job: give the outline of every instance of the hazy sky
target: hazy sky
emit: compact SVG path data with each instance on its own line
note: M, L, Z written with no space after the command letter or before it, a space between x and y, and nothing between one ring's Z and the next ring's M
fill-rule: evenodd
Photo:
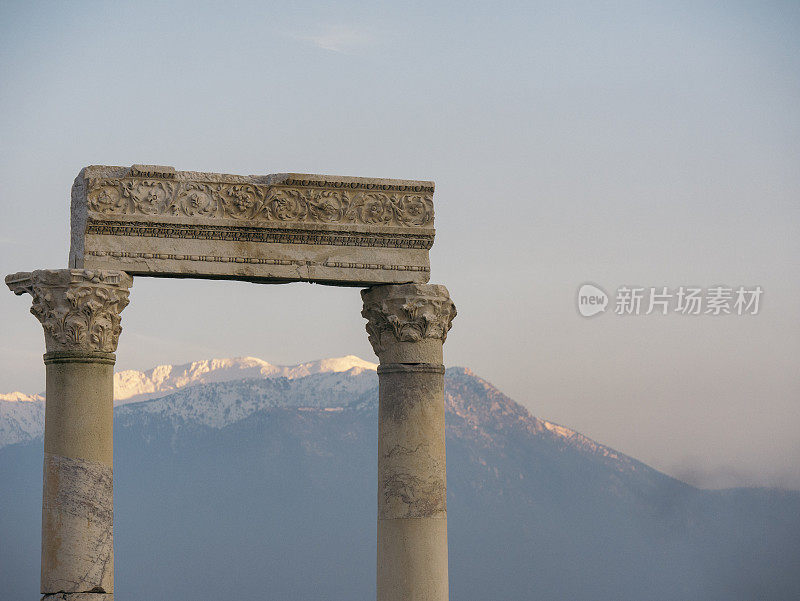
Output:
M800 486L800 2L462 3L154 3L0 2L0 272L66 267L69 238L69 188L83 165L152 163L190 170L251 174L298 172L435 180L437 242L432 250L432 281L447 285L460 311L445 347L446 364L469 366L541 417L562 423L678 477L704 486L761 485ZM374 359L366 337L358 290L298 284L280 286L137 278L124 317L117 368L144 368L211 357L251 355L282 364L351 353ZM576 291L583 282L595 282L613 295L619 286L762 286L759 315L615 315L612 310L588 320L577 313ZM31 300L0 293L0 391L44 389L42 328L28 312Z

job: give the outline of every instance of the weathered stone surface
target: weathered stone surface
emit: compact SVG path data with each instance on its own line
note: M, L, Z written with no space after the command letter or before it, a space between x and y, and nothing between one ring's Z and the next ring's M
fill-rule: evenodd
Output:
M443 382L444 367L440 366L413 365L396 365L379 367L380 388L379 409L378 475L379 482L378 518L446 518L446 473Z
M47 594L42 597L40 601L114 601L114 594L98 593L57 593L55 594Z
M113 555L113 470L107 464L45 453L44 462L44 491L42 513L43 529L42 552L42 593L85 592L112 593L114 584Z
M446 519L426 519L409 518L405 519L379 519L377 524L378 538L378 561L377 600L382 601L447 601L449 597L447 523Z
M442 364L442 347L457 312L445 286L431 284L378 285L362 291L363 308L362 314L368 321L366 327L371 345L382 363L419 363Z
M11 274L5 277L6 284L16 295L29 294L33 297L31 312L43 325L47 352L72 351L113 353L116 349L121 329L121 312L127 305L132 278L126 273L118 271L90 271L79 269L64 269L60 270L41 270Z
M448 601L448 574L446 477L443 344L457 311L444 286L411 283L402 285L381 285L362 291L364 306L362 314L369 321L366 326L370 342L379 358L378 497L377 598L381 601Z
M433 182L298 174L243 176L177 171L170 167L136 165L128 167L91 166L82 170L73 185L70 267L123 270L135 275L220 278L269 282L306 281L342 285L367 285L377 283L427 282L429 278L429 250L433 243Z
M112 593L114 580L113 563L113 354L81 351L56 351L45 354L47 378L44 449L45 453L42 522L42 555L41 592L46 593L68 592L79 593Z
M59 354L49 353L45 355L46 369L46 403L44 449L45 453L106 464L110 469L113 465L113 361L97 361L94 356L67 357L74 360L61 362Z

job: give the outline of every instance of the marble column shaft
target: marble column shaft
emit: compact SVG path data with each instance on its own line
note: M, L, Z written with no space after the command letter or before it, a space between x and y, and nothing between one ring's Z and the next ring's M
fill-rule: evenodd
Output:
M362 292L369 339L379 359L378 522L377 567L377 601L448 601L448 576L444 399L444 372L442 346L456 312L445 286L421 284L379 285Z
M128 291L133 279L122 271L45 270L7 275L6 284L17 294L29 293L33 298L32 312L42 324L45 336L46 394L42 520L41 591L45 600L90 601L111 601L113 597L114 573L113 532L113 370L121 320L120 313L128 303Z

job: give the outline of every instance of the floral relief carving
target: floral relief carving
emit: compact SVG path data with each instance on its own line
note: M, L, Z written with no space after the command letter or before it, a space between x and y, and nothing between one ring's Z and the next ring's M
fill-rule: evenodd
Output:
M6 276L6 283L17 296L28 292L33 298L31 312L43 325L47 351L86 351L115 352L121 330L121 312L127 305L132 278L122 271L41 270L30 273L19 273Z
M111 186L94 187L87 195L88 207L90 211L101 213L127 212L123 199L121 191L121 187Z
M272 190L268 202L268 212L263 213L267 220L290 221L305 221L308 214L308 204L300 191L293 189L284 189L280 190Z
M393 191L346 189L329 182L310 182L308 186L277 186L249 183L203 182L132 178L110 179L95 178L87 180L87 208L94 213L126 215L145 214L179 215L257 221L282 221L320 223L345 223L413 227L432 227L434 218L432 191Z
M170 201L164 212L174 215L179 213L189 216L199 216L214 217L217 213L219 204L210 186L203 184L188 183L178 192L177 196Z
M253 215L262 206L262 194L253 185L219 185L214 194L219 201L219 205L222 209L222 216L237 219L250 219Z
M122 198L129 201L122 206L127 206L130 213L151 215L163 213L168 201L173 195L175 187L173 183L157 180L129 180L123 182L120 188Z
M332 191L330 190L314 190L308 196L306 200L308 206L309 214L313 221L324 222L341 222L344 218L351 200L347 192Z
M457 312L444 286L430 285L407 284L383 286L361 292L364 303L362 314L368 321L366 327L369 339L376 353L384 351L388 344L399 342L416 342L426 339L439 339L444 343Z

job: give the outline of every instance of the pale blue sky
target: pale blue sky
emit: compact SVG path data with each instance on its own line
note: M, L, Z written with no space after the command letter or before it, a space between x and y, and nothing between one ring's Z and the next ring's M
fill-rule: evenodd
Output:
M445 350L448 365L468 365L543 418L562 423L677 476L708 486L760 484L800 487L800 310L800 2L456 3L65 3L1 2L0 7L0 272L67 266L70 182L84 164L157 163L182 169L258 174L287 171L436 180L436 242L432 252L432 281L447 285L460 311ZM276 286L137 278L123 322L118 368L139 368L217 356L254 355L279 364L352 353L370 359L357 290L305 285ZM765 291L760 315L748 317L579 317L574 303L578 286L588 280L614 291L618 286L761 285ZM0 293L1 391L44 389L41 328L27 312L29 301Z

